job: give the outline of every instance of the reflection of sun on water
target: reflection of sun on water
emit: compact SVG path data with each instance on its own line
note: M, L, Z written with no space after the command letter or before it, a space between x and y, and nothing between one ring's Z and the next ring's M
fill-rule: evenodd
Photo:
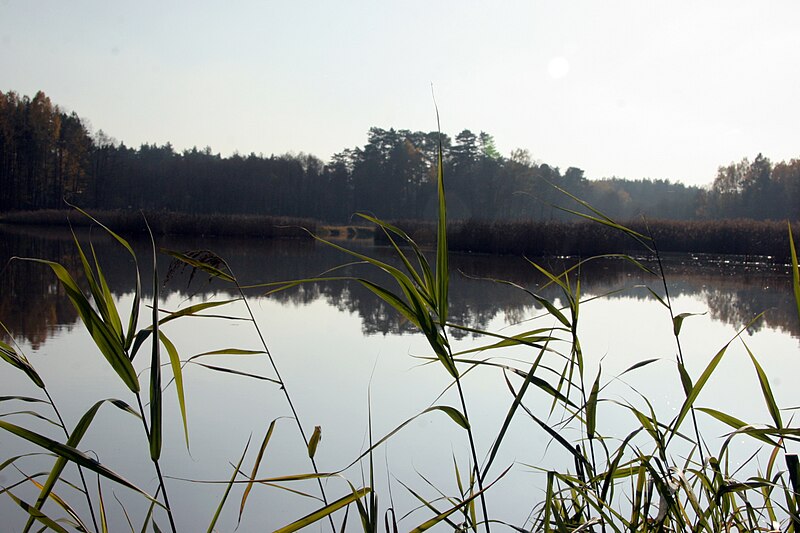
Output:
M569 73L570 67L569 63L566 58L562 56L558 56L553 58L549 61L547 69L550 77L554 79L560 79L565 77Z

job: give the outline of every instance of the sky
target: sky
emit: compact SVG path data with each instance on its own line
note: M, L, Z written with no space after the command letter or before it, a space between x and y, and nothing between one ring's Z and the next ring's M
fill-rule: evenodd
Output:
M774 162L800 157L800 5L796 0L754 1L529 0L525 1L413 0L386 2L372 0L290 1L219 0L110 2L106 0L0 0L0 90L32 96L41 89L58 105L128 146L169 142L178 150L210 146L215 153L266 154L309 152L326 161L336 152L365 144L369 127L435 131L434 93L444 133L454 136L463 129L490 132L503 156L518 148L528 149L534 160L562 168L581 167L588 178L668 179L694 185L710 185L719 166L762 153Z

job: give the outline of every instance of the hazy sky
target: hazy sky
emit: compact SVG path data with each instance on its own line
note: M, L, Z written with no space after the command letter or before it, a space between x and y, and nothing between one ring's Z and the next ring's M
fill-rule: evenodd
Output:
M135 148L145 142L172 143L176 149L210 146L216 152L264 153L309 152L327 160L336 151L365 144L369 126L431 131L436 125L430 87L434 86L444 132L453 136L464 128L491 133L504 156L515 148L527 148L536 160L561 167L580 166L588 177L665 178L693 184L710 184L718 166L762 152L776 162L800 155L800 1L706 1L454 1L214 1L0 0L0 89L31 96L41 89L57 104L89 120L92 126Z

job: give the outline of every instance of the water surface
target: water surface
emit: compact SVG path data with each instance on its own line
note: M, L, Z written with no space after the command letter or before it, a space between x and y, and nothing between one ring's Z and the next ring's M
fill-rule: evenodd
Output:
M264 286L246 291L261 333L294 400L307 434L320 425L324 435L316 456L322 472L344 469L368 447L370 418L374 441L431 405L459 405L445 370L428 362L429 349L411 325L358 283L342 281L303 285L267 296ZM699 399L699 404L724 410L752 423L770 422L743 340L769 373L779 406L796 406L791 376L798 373L798 322L787 267L759 258L683 255L664 258L668 287L676 313L698 313L686 319L681 334L683 356L692 375L698 376L713 356L759 313L764 313L727 351L725 358ZM173 387L167 386L164 462L172 501L182 531L205 529L223 492L223 485L190 483L181 479L226 480L251 437L245 470L251 469L256 450L271 420L279 420L259 475L263 477L310 471L307 455L280 389L273 382L228 374L191 364L184 367L191 448L185 448ZM673 416L683 397L675 365L677 350L669 314L647 288L664 298L662 282L623 259L587 262L572 279L580 279L583 300L578 327L590 383L601 368L603 385L599 430L613 440L624 437L638 423L618 402L641 406L644 393L664 422ZM0 318L43 377L70 426L98 399L112 397L134 402L88 338L49 268L15 260L0 275ZM524 258L454 255L451 260L451 321L472 328L507 334L559 325L526 291L490 280L508 280L562 306L565 298ZM463 477L469 469L465 433L442 413L430 413L414 420L374 454L382 509L389 507L389 489L399 517L419 506L402 482L430 499L458 493L454 463ZM566 454L529 418L520 413L512 425L492 473L497 477L508 465L513 468L489 493L490 514L520 526L542 498L543 476L539 469L570 468ZM330 247L312 243L210 239L166 239L158 245L175 250L210 249L224 258L243 285L316 276L351 259ZM153 493L156 486L139 421L112 408L103 408L83 444L103 462ZM163 327L185 360L195 354L227 348L262 349L261 338L251 322L228 319L246 317L246 308L238 301L213 312L228 318L192 318L173 322ZM481 366L463 379L480 459L485 458L512 400L503 371L498 367ZM0 261L14 255L58 260L76 274L80 264L67 232L5 227L0 235ZM313 499L264 485L253 490L239 531L261 531L288 523L319 505ZM186 272L170 272L170 258L160 255L157 266L164 280L159 307L169 311L206 300L229 300L238 296L232 288L198 274L190 281ZM79 234L83 242L93 242L120 309L128 310L134 288L133 263L122 249L96 232ZM112 520L124 525L122 509L110 493L123 501L138 530L146 505L125 489L104 482L103 489ZM205 362L269 378L276 377L266 356L210 356ZM474 358L527 369L538 352L528 347L475 353ZM3 395L39 395L22 374L7 366L0 375ZM549 412L550 399L535 389L526 395L525 406L554 425L565 414ZM449 333L455 351L491 344L484 336L452 328ZM218 526L221 531L234 530L241 489L237 489ZM52 426L24 415L9 415L7 419L57 437ZM0 434L5 457L30 449L15 436ZM577 258L536 258L536 262L556 272L577 262ZM411 529L430 516L420 509L402 520L402 528ZM363 461L341 473L356 486L361 486ZM350 490L338 477L325 484L332 499ZM142 259L145 300L152 300L149 261ZM720 424L703 420L711 441L728 431ZM9 499L0 501L0 514L22 520ZM388 261L390 250L350 243ZM364 265L352 265L336 272L340 275L365 275ZM315 483L299 482L290 487L316 495ZM746 440L734 458L746 458L754 447ZM634 364L652 358L656 362L630 373L623 373ZM82 510L79 497L65 486L60 490ZM563 435L576 441L581 434L567 426ZM147 244L134 241L141 258L147 257ZM16 475L3 470L0 483L10 483ZM34 500L34 492L20 487L18 493ZM4 413L28 408L3 404ZM547 365L559 369L559 357L551 356ZM555 383L555 377L543 369L541 377ZM43 467L30 460L28 474ZM641 257L643 263L655 269L651 258ZM144 357L135 367L146 370ZM516 388L521 380L509 377Z

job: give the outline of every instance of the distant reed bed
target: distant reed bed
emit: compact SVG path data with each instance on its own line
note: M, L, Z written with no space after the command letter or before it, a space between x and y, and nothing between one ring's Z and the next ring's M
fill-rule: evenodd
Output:
M589 256L604 253L635 253L643 250L641 245L627 234L609 226L586 220L572 222L550 221L520 221L514 222L469 220L452 224L448 229L448 243L452 251L508 255L540 256L545 255L564 255ZM789 260L789 251L786 241L786 222L760 221L738 219L713 221L636 220L622 223L626 227L643 235L652 236L662 252L686 252L770 256L780 260ZM436 237L435 224L431 222L404 220L395 223L419 243L432 244ZM387 244L385 234L377 232L375 238L377 244Z
M200 214L158 211L110 210L111 211L92 211L109 226L120 232L147 232L146 220L154 234L163 235L187 235L242 236L263 238L311 239L308 231L315 232L317 228L317 222L311 219L242 214ZM85 217L75 216L74 212L61 210L38 210L0 213L0 223L38 225L61 225L86 226L92 222Z

